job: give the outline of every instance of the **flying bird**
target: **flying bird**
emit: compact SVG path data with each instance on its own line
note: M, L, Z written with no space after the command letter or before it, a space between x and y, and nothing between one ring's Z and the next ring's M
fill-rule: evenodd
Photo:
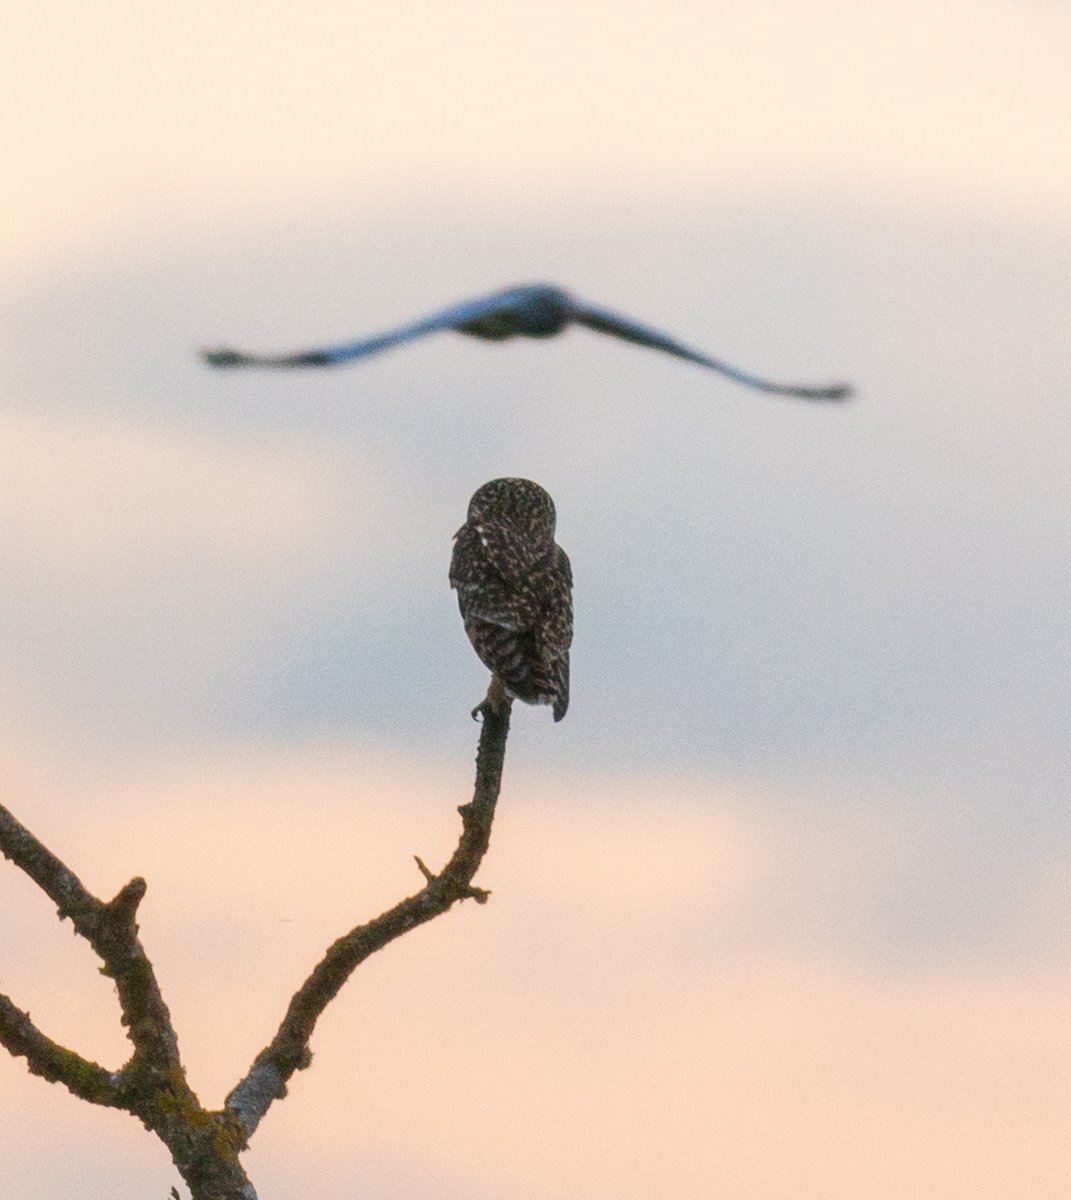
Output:
M290 368L331 366L360 359L440 330L453 330L486 340L501 341L517 336L540 338L551 337L573 323L706 366L748 387L770 393L815 400L842 400L849 397L852 389L846 384L811 386L776 383L738 369L629 318L579 300L562 289L545 283L510 288L457 304L387 332L333 346L279 355L248 354L225 348L203 351L206 362L217 367L253 366Z
M493 673L486 699L472 711L474 717L488 706L501 711L514 697L530 704L550 704L555 722L562 720L569 704L569 651L573 635L572 576L568 555L555 541L556 512L552 498L541 486L527 479L500 477L478 488L469 503L466 522L456 533L449 574L450 586L455 589L466 632L479 658Z

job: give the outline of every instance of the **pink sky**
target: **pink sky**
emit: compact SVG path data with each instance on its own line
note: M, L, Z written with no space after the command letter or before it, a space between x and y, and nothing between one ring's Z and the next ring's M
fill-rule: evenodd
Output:
M11 639L0 658L2 800L102 896L144 874L143 938L162 979L194 1085L217 1104L270 1035L290 995L333 937L419 886L411 855L445 860L468 789L476 732L464 712L407 745L384 733L483 685L446 596L440 660L407 645L389 678L348 644L336 674L382 696L383 722L347 735L306 725L198 727L197 694L210 715L298 670L279 634L307 610L405 637L408 598L444 588L442 564L421 559L461 522L468 471L548 470L578 573L577 710L557 729L538 711L517 713L493 847L479 881L494 892L392 946L362 968L316 1030L314 1063L264 1122L245 1161L262 1197L762 1200L1063 1198L1067 1190L1071 912L1066 865L1065 643L1067 290L1071 15L1064 4L1018 0L697 4L502 4L85 6L56 1L12 13L5 38L4 341L0 538ZM707 426L709 382L583 339L491 360L447 341L383 363L361 401L356 377L221 380L202 374L191 351L206 336L293 340L364 332L534 267L639 298L636 315L718 330L760 370L859 376L864 398L836 421L729 397ZM126 1115L94 1111L0 1058L0 1156L11 1197L162 1198L177 1178L163 1150ZM126 1053L113 996L89 954L20 874L0 863L0 984L51 1035L112 1066ZM797 756L724 745L753 712L775 726L850 670L856 646L829 633L872 609L880 733L859 722ZM723 726L656 666L651 579L692 560L666 602L671 623L684 597L716 611L690 644L745 715ZM762 638L773 627L800 653L781 693L763 696ZM602 714L638 701L673 711L622 723L617 767ZM687 761L669 734L690 716L721 750ZM700 551L715 548L735 575L711 594ZM663 419L634 430L631 393L656 396ZM425 439L441 449L442 474L417 491ZM616 518L647 543L614 548ZM707 510L673 487L702 478ZM782 585L800 605L781 616Z
M467 905L370 960L327 1014L315 1037L316 1062L263 1124L247 1160L263 1194L296 1194L315 1172L319 1195L351 1196L354 1186L396 1194L646 1197L657 1194L798 1197L1059 1195L1071 1163L1064 1130L1071 1038L1067 1032L1067 876L1057 872L1021 917L1028 934L1013 957L890 966L844 933L839 917L899 850L878 813L816 830L809 820L788 828L752 789L685 779L549 778L511 771L484 880L495 892L487 908ZM364 750L253 751L201 761L128 764L114 774L66 764L27 745L5 756L5 772L41 832L105 895L115 890L132 862L151 880L141 928L165 987L195 1085L217 1102L266 1039L296 983L336 932L417 886L410 853L443 859L453 834L452 800L466 789L457 765L415 764ZM60 1195L77 1180L85 1195L164 1194L172 1179L166 1157L131 1121L88 1111L60 1092L9 1068L0 1077L19 1196ZM123 1057L113 1000L86 952L27 885L7 871L0 889L15 934L5 939L5 983L48 1029L108 1063Z

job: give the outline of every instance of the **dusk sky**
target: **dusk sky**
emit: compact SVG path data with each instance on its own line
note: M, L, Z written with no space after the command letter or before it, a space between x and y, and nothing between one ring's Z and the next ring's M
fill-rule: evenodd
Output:
M313 1065L269 1113L244 1160L262 1198L494 1200L772 1200L1064 1198L1070 1171L1071 949L1069 678L1071 279L1071 12L1064 3L974 0L624 4L303 4L77 5L59 0L8 17L0 95L6 161L0 271L0 747L4 803L102 896L144 874L141 936L162 980L193 1085L216 1106L274 1031L289 998L333 938L421 885L411 855L442 863L453 849L479 732L468 714L487 686L446 581L452 537L478 484L507 473L535 478L551 492L576 581L572 695L567 719L517 705L491 852L477 881L494 892L396 943L360 968L315 1032ZM283 352L374 333L470 295L538 279L557 283L758 374L791 381L855 383L857 400L835 407L761 396L698 367L577 329L549 341L492 345L444 333L337 371L213 373L197 357L204 346ZM162 1146L126 1115L91 1108L0 1057L0 1156L12 1197L162 1198L179 1179ZM52 1036L113 1067L127 1056L115 999L91 954L20 872L0 862L0 986Z

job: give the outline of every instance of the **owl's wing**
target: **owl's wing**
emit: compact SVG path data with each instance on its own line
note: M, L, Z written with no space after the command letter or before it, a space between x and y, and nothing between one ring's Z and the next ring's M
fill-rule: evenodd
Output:
M543 653L551 657L567 655L573 638L572 575L570 562L566 553L560 546L555 546L553 559L543 577L543 600L541 616L537 633L537 641Z
M574 302L572 318L575 322L597 331L643 346L659 350L712 369L748 387L765 392L816 400L844 400L851 395L851 386L840 384L814 387L810 386L776 383L740 370L720 360L699 352L667 335L616 313L583 303Z
M561 547L556 546L554 558L546 577L542 610L533 630L537 654L547 674L553 696L553 713L555 722L560 721L566 713L569 704L570 648L573 637L572 574L568 556Z
M466 622L475 619L487 622L515 632L521 632L531 627L540 612L537 593L506 582L490 565L486 557L469 536L470 530L465 527L458 535L451 562L449 576L450 586L456 589L460 611Z
M220 367L250 366L273 367L331 366L366 357L434 332L458 328L472 321L492 315L517 303L516 292L498 292L454 304L428 316L386 332L333 346L276 355L262 355L248 354L225 348L203 351L202 356L209 365Z

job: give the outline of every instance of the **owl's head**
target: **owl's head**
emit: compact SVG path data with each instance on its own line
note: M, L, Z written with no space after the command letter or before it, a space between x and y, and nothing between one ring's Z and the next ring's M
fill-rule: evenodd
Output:
M472 523L483 520L510 520L521 524L553 538L556 520L555 506L550 495L538 483L522 478L507 477L490 481L481 486L473 495L468 508L468 522Z

